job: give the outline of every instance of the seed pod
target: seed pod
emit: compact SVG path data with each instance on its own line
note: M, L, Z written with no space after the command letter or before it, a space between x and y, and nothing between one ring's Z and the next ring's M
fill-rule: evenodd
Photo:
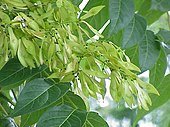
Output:
M127 81L128 80L122 80L122 84L124 88L124 93L123 97L125 101L128 105L131 109L132 107L132 106L136 104L135 98L134 97L130 89L129 84Z
M108 78L110 76L108 75L107 75L101 72L101 71L87 70L82 70L83 72L89 75L98 77L99 78Z
M83 72L89 75L94 76L101 78L107 78L110 76L108 75L103 73L95 61L93 57L84 57L81 62L80 65L81 68Z
M0 18L2 21L0 22L8 24L10 23L10 19L8 15L0 10Z
M55 45L53 41L51 41L49 46L48 53L48 63L51 71L51 64L52 58L56 50L56 49Z
M89 76L82 72L82 74L84 78L85 83L90 95L91 96L97 99L97 94L95 93L99 92L99 91L96 85L94 84Z
M40 19L44 19L49 17L52 16L53 16L54 9L52 8L45 13L41 15Z
M76 61L74 60L68 64L66 70L66 72L70 72L75 70L76 65Z
M30 29L26 29L29 34L38 38L39 38L43 40L45 35L44 34L43 32L35 31Z
M9 51L8 50L8 44L7 37L5 37L4 40L4 57L6 59L4 59L6 63L9 59L8 56Z
M44 62L43 57L43 50L42 49L43 43L42 41L41 47L40 47L38 55L41 66Z
M41 17L39 15L32 12L29 13L30 15L38 24L39 25L43 28L45 28L45 24L43 20L42 18L41 20ZM37 21L37 19L38 19L38 20Z
M84 78L84 76L82 72L80 72L79 77L81 85L81 88L84 95L88 98L90 94L89 91L90 93L90 91Z
M104 99L106 92L106 85L105 87L106 82L104 78L101 78L99 84L98 82L98 86L100 89L99 88L100 92L99 93L101 94L103 99Z
M117 102L121 100L123 96L124 92L123 86L122 85L120 81L119 80L119 76L116 72L112 71L111 76L110 89L110 93L114 101L115 100Z
M36 53L34 44L29 40L25 39L27 38L22 37L22 41L28 53L29 53L34 57L36 57Z
M123 63L124 65L127 69L132 70L137 72L141 72L139 68L137 66L130 62L125 62Z
M39 31L39 25L32 19L26 16L24 13L20 12L20 15L26 20L26 24L27 22L28 24L33 30L38 31Z
M81 19L84 20L99 13L104 7L105 6L98 6L91 8L85 15L81 16L80 20Z
M10 27L8 27L8 31L10 39L10 44L9 42L10 45L12 57L16 56L16 55L18 48L18 40L15 35L12 28Z
M87 25L90 30L99 37L102 38L104 38L104 36L100 34L97 30L92 27L91 25L84 21L82 21L83 23Z
M148 103L146 99L145 97L144 99L144 95L147 94L141 89L142 90L138 90L138 93L137 98L139 106L144 108L144 109L148 111L149 109L147 103Z
M22 37L22 41L25 47L27 52L32 55L32 56L36 62L39 67L39 63L40 64L37 58L36 51L36 49L34 43L29 40L25 39L27 38Z
M27 51L22 41L21 40L20 38L19 41L18 54L18 58L20 62L24 67L28 67L29 66L31 68L35 68L35 66L33 58Z
M63 2L62 4L63 0L57 0L57 2L56 3L58 8L60 8L63 4Z
M134 81L132 81L129 79L127 79L129 85L129 89L130 88L132 93L135 95L137 95L137 88L136 90Z
M4 43L5 34L1 32L0 33L0 50L2 50Z
M28 65L25 60L24 56L25 56L26 51L24 47L21 42L21 39L19 39L19 43L17 55L18 55L18 58L20 62L24 67L28 67Z
M27 63L30 68L35 68L34 60L33 59L31 55L27 54L27 56L25 58L26 63Z
M137 78L137 82L140 86L146 90L148 91L146 92L152 93L158 95L159 95L159 93L154 86L141 80L142 79Z
M20 0L5 0L3 1L9 4L11 4L18 8L21 8L26 6L26 4L25 4Z
M73 76L72 72L68 72L70 73L65 73L65 75L61 78L60 82L71 82L74 78L74 74Z
M0 71L7 62L8 56L8 52L7 54L8 51L8 47L7 49L8 45L7 47L8 44L6 36L4 34L0 34Z

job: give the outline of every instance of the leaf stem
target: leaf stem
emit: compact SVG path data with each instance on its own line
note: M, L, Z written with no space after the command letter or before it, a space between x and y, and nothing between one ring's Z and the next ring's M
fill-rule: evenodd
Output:
M7 111L5 109L1 104L0 102L0 106L3 111L6 115L8 115Z

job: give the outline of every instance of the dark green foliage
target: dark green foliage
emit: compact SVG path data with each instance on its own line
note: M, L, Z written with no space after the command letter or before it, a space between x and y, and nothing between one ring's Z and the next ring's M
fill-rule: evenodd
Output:
M111 113L118 119L122 119L129 116L134 127L135 127L139 120L152 111L154 111L164 104L168 104L170 96L170 75L164 75L167 67L167 52L169 52L170 40L170 31L168 29L160 29L158 33L154 33L149 27L157 21L162 15L170 10L170 0L90 0L82 12L78 7L82 0L1 0L0 3L0 127L14 127L18 126L25 127L33 125L40 127L107 127L109 126L103 118L98 113L89 111L87 100L89 97L98 98L99 93L104 99L106 92L105 83L105 79L111 80L109 93L116 102L123 102L123 108L115 109ZM149 83L144 82L136 75L149 70ZM140 107L132 110L124 107L124 101L131 109L135 104ZM107 21L108 24L103 31L99 31ZM166 123L161 125L167 125L168 119ZM158 94L156 96L150 93Z

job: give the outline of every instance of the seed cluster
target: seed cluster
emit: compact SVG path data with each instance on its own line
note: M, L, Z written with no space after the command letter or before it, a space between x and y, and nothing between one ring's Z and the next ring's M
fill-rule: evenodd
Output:
M83 26L84 25L100 38L104 37L89 24L85 20L90 17L96 15L104 6L94 7L78 19L78 15L79 9L68 0L40 0L36 2L33 0L1 0L0 5L0 69L12 58L17 57L22 65L25 67L36 68L43 64L47 65L52 73L48 78L58 78L62 82L72 82L74 92L85 98L91 96L97 99L97 93L101 94L104 98L106 92L105 83L105 79L110 79L110 93L113 99L118 102L123 98L130 108L134 105L138 105L148 111L148 104L151 105L151 100L147 93L159 94L155 88L151 84L144 82L140 79L137 76L134 72L140 72L139 68L135 66L121 49L111 42L96 40L92 38Z

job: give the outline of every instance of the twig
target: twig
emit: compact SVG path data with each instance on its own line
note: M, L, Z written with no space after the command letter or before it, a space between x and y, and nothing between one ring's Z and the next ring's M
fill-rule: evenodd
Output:
M11 90L15 100L17 103L17 98L15 93L13 89Z

